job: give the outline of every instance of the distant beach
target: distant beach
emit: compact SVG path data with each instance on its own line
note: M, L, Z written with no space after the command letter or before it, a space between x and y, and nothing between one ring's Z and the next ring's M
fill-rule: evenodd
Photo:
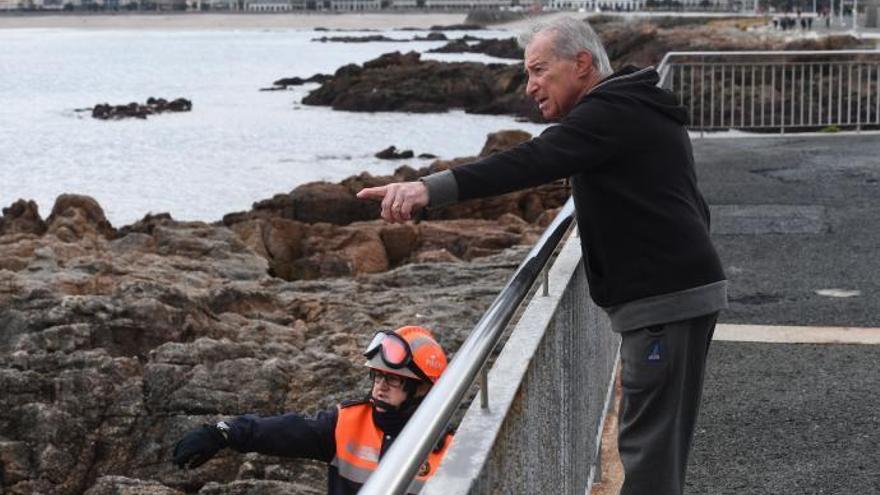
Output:
M0 29L35 28L126 29L166 30L223 29L310 29L318 27L355 30L367 29L426 28L437 25L450 25L464 23L467 13L342 13L338 14L320 13L191 13L171 14L167 13L102 13L98 14L0 14Z

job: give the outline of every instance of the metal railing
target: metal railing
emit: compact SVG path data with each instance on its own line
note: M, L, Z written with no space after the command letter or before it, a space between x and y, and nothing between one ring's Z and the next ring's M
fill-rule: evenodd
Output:
M689 129L704 131L735 129L762 131L815 130L831 127L859 130L880 128L880 51L862 50L833 51L680 52L669 52L658 66L661 86L675 93L688 111Z
M550 295L537 291L525 307L491 366L489 396L491 407L485 408L473 400L464 416L438 470L425 484L420 495L474 495L523 494L585 495L601 477L601 442L606 414L613 401L615 369L619 354L620 334L612 331L610 320L602 309L592 303L583 263L580 239L570 235L549 267Z
M359 493L363 495L384 495L405 493L421 464L446 429L449 422L486 362L508 323L551 257L554 251L572 223L574 207L571 197L536 244L456 353L446 370L419 407ZM481 388L485 390L489 383L484 382Z

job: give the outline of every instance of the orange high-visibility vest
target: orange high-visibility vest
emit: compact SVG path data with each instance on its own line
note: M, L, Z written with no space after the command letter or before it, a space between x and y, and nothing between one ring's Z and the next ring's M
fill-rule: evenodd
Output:
M363 484L378 466L384 436L384 432L375 425L372 418L372 407L370 403L361 403L350 406L338 406L339 413L335 431L336 455L330 464L336 467L340 476L356 483ZM442 447L431 452L426 460L421 466L416 476L408 487L407 494L417 494L425 482L436 472L453 435L447 434L444 438Z

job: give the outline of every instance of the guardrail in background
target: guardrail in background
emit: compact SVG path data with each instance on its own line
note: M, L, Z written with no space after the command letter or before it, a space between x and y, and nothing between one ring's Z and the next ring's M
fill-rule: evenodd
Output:
M404 493L410 485L420 466L440 437L488 358L502 334L505 327L539 275L572 222L574 207L570 198L465 341L458 350L444 373L432 389L383 458L380 464L359 493L363 495L383 495Z
M880 128L880 51L858 50L831 51L703 52L669 52L657 67L661 77L659 85L674 92L688 109L690 129L704 131L732 129L778 131L783 133L787 130L820 130L831 126L856 130Z

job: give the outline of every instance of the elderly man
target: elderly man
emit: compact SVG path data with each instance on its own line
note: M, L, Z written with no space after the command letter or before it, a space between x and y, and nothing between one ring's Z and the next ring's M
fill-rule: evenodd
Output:
M592 299L608 313L614 330L622 334L622 396L620 418L619 449L625 473L622 495L681 495L702 389L705 360L719 311L727 306L727 284L720 261L709 237L709 208L698 190L689 138L685 128L686 112L671 93L657 87L658 73L652 68L637 69L629 67L613 73L603 46L587 23L565 17L533 28L520 38L525 50L526 89L546 119L560 122L532 140L479 161L425 177L419 182L396 183L362 190L357 196L381 201L382 217L391 222L408 221L417 209L509 192L568 177L571 181L583 249L583 257Z

